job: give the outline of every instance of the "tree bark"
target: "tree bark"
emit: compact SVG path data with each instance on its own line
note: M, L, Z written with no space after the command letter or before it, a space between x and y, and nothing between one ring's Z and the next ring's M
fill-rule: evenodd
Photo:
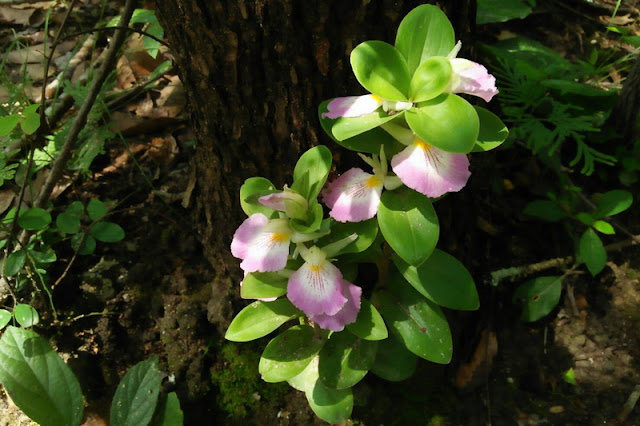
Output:
M393 43L399 21L412 9L423 2L412 0L351 1L239 0L165 0L157 3L158 15L174 54L180 75L187 92L192 124L197 138L197 149L193 164L197 178L193 218L204 248L204 253L213 266L216 275L208 318L223 332L232 314L228 294L233 294L241 277L237 260L231 257L229 246L234 230L244 218L238 199L239 189L245 179L254 176L265 176L278 187L290 182L293 167L300 153L319 143L335 146L322 132L317 117L317 107L322 100L332 97L365 93L354 78L350 68L349 53L359 43L373 38ZM471 38L475 20L475 0L450 0L440 2L452 20L458 36L465 42Z

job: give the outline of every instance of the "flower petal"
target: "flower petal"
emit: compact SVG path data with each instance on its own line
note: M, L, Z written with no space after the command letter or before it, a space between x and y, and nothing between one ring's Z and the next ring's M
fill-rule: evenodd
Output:
M343 295L346 297L347 301L340 311L333 315L322 314L311 316L310 319L324 329L327 329L338 332L343 330L346 324L353 323L356 319L360 308L360 304L362 289L358 286L343 280Z
M285 201L287 198L284 192L277 192L259 197L258 200L261 204L272 209L280 211L285 211Z
M380 198L383 186L383 182L376 176L365 172L359 168L352 168L330 184L323 196L324 203L331 209L330 216L336 220L342 222L356 222L366 220L372 218L376 214L380 202Z
M329 315L334 315L341 310L347 301L343 294L342 287L342 275L339 269L328 261L325 260L318 265L314 265L309 263L304 264L289 278L287 290L287 296L292 303L306 314L312 316L324 314Z
M328 112L322 113L322 118L328 118L333 119L343 117L357 117L368 114L373 112L381 106L383 102L381 98L375 95L369 94L370 95L342 97L336 98L327 104Z
M269 219L261 213L257 213L252 215L244 221L236 231L232 240L231 249L233 256L242 259L240 266L245 272L256 272L279 271L285 267L289 253L290 235L284 232L274 232L268 227Z
M496 80L483 65L461 58L455 58L450 60L454 74L452 78L452 82L451 93L464 93L477 96L488 102L499 92L495 85Z
M401 152L393 157L391 162L393 170L406 186L432 198L438 197L448 192L457 192L465 186L470 174L468 157L464 154L456 154L447 152L434 147L416 138L413 145L406 148Z

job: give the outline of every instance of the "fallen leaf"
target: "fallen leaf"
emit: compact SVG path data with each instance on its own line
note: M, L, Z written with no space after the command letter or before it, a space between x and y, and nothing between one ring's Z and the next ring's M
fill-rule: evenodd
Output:
M469 363L460 366L457 373L455 384L458 389L466 391L470 391L474 389L485 381L489 374L492 366L493 360L498 351L498 342L495 332L484 329L481 333L480 340Z

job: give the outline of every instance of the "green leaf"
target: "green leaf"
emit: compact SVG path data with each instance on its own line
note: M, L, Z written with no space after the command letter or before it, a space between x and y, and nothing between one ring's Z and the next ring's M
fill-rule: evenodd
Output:
M25 264L26 260L26 254L25 250L21 249L12 253L8 256L4 265L4 274L8 277L13 276L19 272Z
M444 92L450 82L452 74L452 67L449 59L442 57L432 57L425 60L416 70L410 82L410 88L409 97L412 102L423 102L434 98Z
M404 113L409 126L418 137L429 144L448 152L465 154L471 152L475 145L479 134L479 119L475 109L465 100L455 94L443 94L429 101L423 102Z
M131 368L125 375L119 384L114 395L111 407L110 418L110 426L133 426L146 425L151 421L157 404L162 378L162 376L157 366L158 361L156 356L153 358L140 362Z
M319 379L318 369L319 357L315 356L304 370L299 374L287 380L292 387L305 393L310 406L316 415L323 420L332 423L339 423L348 419L351 415L353 404L353 396L350 388L338 390L326 388Z
M303 154L298 161L294 169L293 183L291 188L303 196L309 201L315 201L325 182L331 168L332 158L331 152L325 145L320 145L310 149Z
M343 223L338 222L332 219L331 222L331 234L321 238L315 245L322 247L345 238L353 234L357 234L358 238L340 251L340 254L353 253L359 253L369 248L376 238L378 230L378 225L376 219L372 218L361 222Z
M250 341L264 336L270 333L286 322L290 320L303 315L298 309L294 307L288 299L280 299L270 302L257 301L249 305L237 314L231 323L224 337L230 341L243 342Z
M396 48L385 42L372 40L364 42L354 48L350 57L351 65L356 78L365 89L383 99L397 101L404 101L408 100L411 76L405 60Z
M23 112L23 118L20 124L21 128L25 134L30 135L34 133L40 126L40 115L36 112L40 104L34 104L27 108Z
M7 115L9 116L0 117L0 137L6 136L17 126L20 121L21 116L19 114Z
M89 216L92 221L96 221L101 219L107 214L108 210L104 203L98 199L92 198L89 202L87 206L87 211Z
M393 156L401 151L406 147L378 126L404 114L402 112L395 115L388 115L381 110L360 117L331 119L322 117L324 113L328 112L327 106L331 99L321 103L318 109L320 122L324 130L330 138L340 145L346 148L354 151L375 154L379 154L381 145L384 146L385 152L388 156Z
M84 213L84 205L79 201L74 201L65 209L65 213L69 214L80 219Z
M501 145L505 141L509 134L509 131L502 121L496 115L484 108L474 106L479 119L479 131L478 138L471 152L482 152L491 150Z
M376 356L378 342L374 341L361 339L346 331L333 333L320 352L318 369L320 381L329 388L334 389L341 389L350 388L363 379L373 364Z
M594 276L598 274L604 267L607 259L607 255L601 240L593 229L589 228L583 234L579 241L578 252L579 256L585 263L590 273Z
M447 56L452 50L455 43L454 30L446 15L437 7L430 5L421 5L412 10L402 21L399 26L395 42L396 47L406 59L410 75L413 75L415 71L423 61L432 56Z
M89 235L83 233L74 235L71 239L71 245L74 251L81 255L86 255L93 254L95 250L96 246L96 240L90 235Z
M346 325L346 328L352 333L362 339L376 341L386 339L388 336L387 328L382 317L376 308L367 300L363 298L361 301L361 307L355 322Z
M45 426L79 426L82 420L84 403L80 387L76 378L69 368L62 360L47 341L32 331L9 326L5 331L0 341L0 382L15 404L32 420Z
M353 396L351 388L341 389L334 389L326 387L320 380L317 379L312 389L308 390L305 394L309 404L316 415L321 419L327 422L335 424L344 422L350 418L353 407Z
M184 414L181 409L179 400L177 394L174 392L169 392L164 399L159 416L158 420L153 422L153 426L182 426L184 422Z
M575 215L575 217L582 223L587 226L591 226L594 222L595 221L594 217L590 214L585 212L581 212Z
M615 230L611 224L602 220L596 220L592 225L596 230L604 234L610 235L614 235L615 234Z
M28 249L29 256L34 259L33 260L36 264L40 265L52 263L57 260L57 256L54 250L49 247L45 246L44 251L39 251Z
M0 309L0 330L4 329L10 321L12 316L10 312L8 310L4 309Z
M117 224L112 222L104 221L96 223L91 227L89 231L92 236L98 241L110 243L117 242L123 240L125 236L125 231Z
M437 216L430 199L408 188L404 187L396 190L383 192L377 216L380 229L386 240L396 253L406 262L415 266L422 264L433 252L439 237L439 225Z
M520 0L478 0L477 4L476 23L480 25L482 24L491 23L503 22L517 18L522 19L531 14L533 9Z
M277 192L278 192L275 187L268 179L261 177L252 177L245 181L240 190L240 204L247 217L260 212L269 218L274 218L278 215L276 211L268 207L261 204L258 200L259 197Z
M19 304L15 306L13 314L17 322L23 327L28 328L33 326L39 323L40 318L38 313L35 308L27 304Z
M560 299L562 284L562 276L544 276L530 280L519 286L515 291L513 297L513 302L522 304L523 308L521 319L526 322L533 322L549 314L557 305Z
M393 336L379 342L375 363L370 370L374 374L388 381L402 381L412 376L416 369L418 358Z
M80 219L76 216L65 211L59 214L56 219L56 224L59 230L65 233L70 234L74 234L79 232L81 224Z
M451 309L464 310L475 310L479 308L479 298L472 276L458 259L442 251L436 249L426 261L417 267L409 265L397 256L393 256L393 261L406 280L421 294L437 304Z
M324 214L323 207L314 199L309 203L309 207L307 211L307 219L303 221L299 219L290 219L290 225L293 230L303 234L310 233L319 232L323 226L323 218Z
M262 354L259 364L259 371L264 381L272 383L284 381L289 379L301 373L318 353L324 344L325 340L324 335L316 335L314 328L307 325L296 325L285 331L270 341Z
M408 350L425 359L433 362L445 364L450 362L452 354L452 338L446 318L438 305L423 297L408 283L401 276L395 269L390 268L386 290L381 291L378 295L380 303L380 311L390 329L391 333L405 345Z
M50 214L45 210L41 208L31 208L21 212L18 219L18 225L22 228L26 230L35 231L42 230L50 224L52 219Z
M596 218L600 218L612 216L622 212L630 207L633 201L633 197L630 192L623 190L614 190L604 193L597 202L597 207L594 215Z
M559 206L555 202L548 200L536 200L529 203L524 207L523 213L544 220L552 222L556 222L568 217L567 213Z
M254 272L246 275L241 284L241 297L247 299L263 299L277 297L284 295L287 289L288 279L274 272Z

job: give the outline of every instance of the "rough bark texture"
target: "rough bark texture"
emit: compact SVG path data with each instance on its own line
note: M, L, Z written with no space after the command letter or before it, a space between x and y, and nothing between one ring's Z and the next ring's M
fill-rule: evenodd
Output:
M640 107L640 59L636 58L634 65L627 78L610 118L613 122L616 129L626 142L628 146L632 145L638 135L637 120Z
M238 202L238 191L244 180L252 176L267 176L277 187L289 182L293 167L300 153L317 143L333 144L322 132L317 117L317 104L330 97L364 93L350 70L349 54L358 43L372 38L393 43L397 26L408 11L424 2L412 1L299 1L289 0L255 1L165 0L157 3L158 14L174 53L180 74L187 91L191 117L198 143L194 166L197 178L194 215L206 256L212 264L216 273L208 318L223 331L230 317L230 303L227 295L233 292L241 276L236 260L229 254L229 245L235 229L244 218ZM464 43L470 34L475 13L475 0L451 0L443 3Z

